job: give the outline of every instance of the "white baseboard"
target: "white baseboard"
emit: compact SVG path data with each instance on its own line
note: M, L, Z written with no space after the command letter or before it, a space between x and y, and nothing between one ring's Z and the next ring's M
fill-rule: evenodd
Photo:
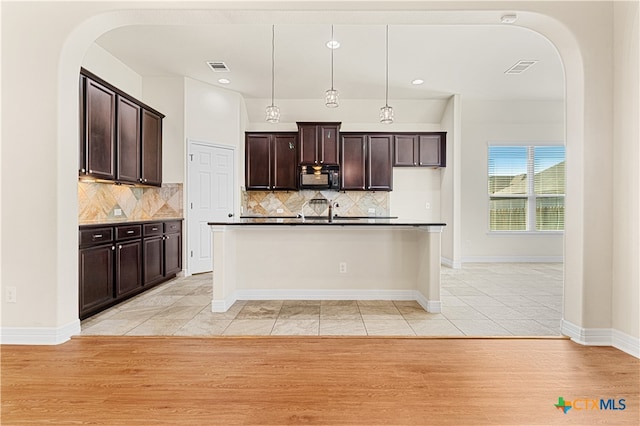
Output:
M453 260L448 258L442 257L441 260L441 264L445 266L449 267L453 269L461 269L462 265L462 262Z
M35 345L54 345L61 344L69 340L71 336L79 334L81 331L80 320L75 320L67 324L59 327L1 327L0 344Z
M563 256L466 256L462 258L462 263L561 263L564 261Z
M607 328L591 328L589 329L580 327L566 320L562 320L561 329L562 334L568 336L577 343L589 346L612 346L639 359L640 357L640 339L627 334L615 329Z
M416 300L426 311L436 313L441 312L441 301L428 300L419 292L415 290L238 290L230 297L224 300L212 300L212 312L226 312L237 300Z

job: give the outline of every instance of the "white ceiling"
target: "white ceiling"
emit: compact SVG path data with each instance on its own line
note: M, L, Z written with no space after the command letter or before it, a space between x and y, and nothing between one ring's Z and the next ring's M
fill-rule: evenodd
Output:
M561 61L555 49L548 40L530 30L510 25L389 25L389 103L399 99L442 99L454 94L483 99L528 100L560 100L564 98L564 81ZM222 85L216 81L223 76L232 82L224 88L240 92L246 99L271 97L271 26L262 24L227 24L204 26L157 25L121 27L103 35L95 42L142 76L185 76L214 85ZM275 99L320 99L330 86L330 50L324 45L330 38L331 25L306 25L283 24L275 26ZM334 51L334 87L340 91L341 99L385 99L385 25L334 25L335 39L340 41L341 47ZM508 75L503 72L522 59L540 61L520 75ZM231 70L227 73L213 73L205 61L224 61ZM420 86L412 86L411 81L418 77L426 82Z

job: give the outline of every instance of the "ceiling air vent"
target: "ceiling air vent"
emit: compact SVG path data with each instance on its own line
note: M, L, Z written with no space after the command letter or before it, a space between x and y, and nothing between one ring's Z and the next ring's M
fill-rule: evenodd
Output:
M538 60L520 60L514 65L505 71L505 74L520 74L538 62Z
M230 72L229 68L227 66L224 62L220 61L207 61L207 65L210 67L213 72Z

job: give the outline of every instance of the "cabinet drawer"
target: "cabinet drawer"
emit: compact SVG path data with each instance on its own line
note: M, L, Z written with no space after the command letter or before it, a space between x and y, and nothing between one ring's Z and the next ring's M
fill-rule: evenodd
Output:
M164 225L164 232L167 233L176 233L181 231L181 221L173 221L169 222L165 222Z
M141 225L130 225L126 226L116 226L116 239L119 240L134 238L141 236Z
M163 233L163 223L153 223L151 224L144 224L143 227L143 236L147 237L148 236L162 235Z
M99 228L80 230L80 245L84 246L87 245L95 245L109 242L113 241L113 228L109 227L105 228Z

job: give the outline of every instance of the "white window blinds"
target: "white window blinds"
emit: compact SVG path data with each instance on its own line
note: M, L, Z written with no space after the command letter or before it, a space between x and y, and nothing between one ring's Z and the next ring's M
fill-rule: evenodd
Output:
M565 187L564 166L565 152L563 146L489 146L488 155L489 226L491 231L544 231L564 229L564 193Z

